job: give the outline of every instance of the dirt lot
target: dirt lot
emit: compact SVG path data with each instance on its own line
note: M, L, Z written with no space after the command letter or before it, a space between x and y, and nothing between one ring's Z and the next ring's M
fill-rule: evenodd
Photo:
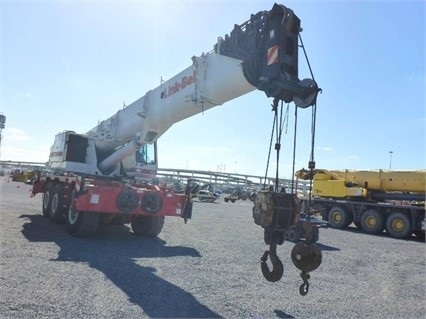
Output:
M178 218L168 218L161 234L156 239L145 239L134 236L128 227L119 226L111 228L92 238L72 238L63 225L55 225L41 215L41 195L29 199L31 185L8 181L2 177L0 181L1 240L0 301L0 318L218 318L425 318L426 276L425 243L414 240L398 240L385 236L371 236L359 233L354 229L343 231L328 229L321 229L319 243L323 256L323 264L311 274L309 295L302 297L298 292L301 281L298 270L292 264L290 254L293 244L287 242L278 247L278 253L285 266L283 280L273 284L266 281L260 271L260 257L267 247L263 242L263 230L252 222L251 201L238 201L233 204L221 200L216 203L194 203L193 219L186 224Z

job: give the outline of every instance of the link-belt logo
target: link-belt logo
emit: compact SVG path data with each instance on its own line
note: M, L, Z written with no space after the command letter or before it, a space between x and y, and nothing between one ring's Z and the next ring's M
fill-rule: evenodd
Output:
M165 99L167 98L195 82L195 73L191 74L193 75L188 76L184 76L180 81L176 81L174 85L170 85L161 92L161 99Z

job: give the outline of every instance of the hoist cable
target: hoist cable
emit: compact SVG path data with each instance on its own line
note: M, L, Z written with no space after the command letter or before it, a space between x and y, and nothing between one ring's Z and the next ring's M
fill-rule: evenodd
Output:
M286 128L285 133L286 135L288 131L289 115L289 104L287 104L286 112L284 120L286 123Z
M294 186L295 167L296 146L297 142L297 122L298 118L297 115L298 107L295 107L295 113L294 130L293 147L293 151L292 170L292 190L292 194L297 194L297 190L295 190Z
M311 133L311 153L309 165L310 171L310 176L308 206L308 215L311 215L312 197L313 177L313 171L315 168L314 147L315 149L315 140L316 112L316 103L312 106Z
M308 205L308 214L311 215L312 190L313 178L313 171L315 168L314 149L315 151L315 133L316 127L315 129L316 123L316 108L317 102L315 96L315 101L312 106L311 130L311 151L309 164L310 174L309 192ZM313 81L316 82L314 76L310 63L309 59L306 52L301 35L299 34L299 38L309 70Z
M281 105L279 113L279 123L278 120L278 115L276 118L276 142L275 146L276 154L276 166L275 187L275 191L278 192L279 182L279 159L281 144L281 140L283 125L282 126L283 120L283 111L282 113L283 107L283 103L281 100Z
M263 189L264 188L266 188L266 183L268 172L270 159L272 146L272 142L274 134L275 124L275 119L277 115L275 111L274 119L273 117L272 129L270 141L268 155L265 174L264 181Z
M279 153L281 146L281 141L283 126L286 119L287 121L286 132L287 134L288 122L288 106L283 120L283 101L281 101L281 108L279 113L278 110L278 99L275 97L273 106L274 116L271 135L264 182L264 189L266 186L266 182L267 178L272 147L272 142L275 131L276 137L276 141L275 148L277 152L276 157L276 162L275 191L278 191L279 181ZM309 196L308 205L309 215L311 209L312 187L313 170L315 167L315 160L314 156L315 146L316 116L316 97L312 106L311 129L311 148L309 166L311 172L311 176L309 188ZM296 194L294 176L295 178L295 171L297 136L298 108L296 105L295 110L294 135L293 146L292 175L291 192ZM315 83L314 75L303 42L301 35L298 34L301 45L312 79Z
M269 166L270 159L272 148L272 142L275 134L276 140L275 146L276 154L276 170L274 188L275 191L278 192L279 182L279 155L281 144L282 132L284 128L284 124L287 120L288 123L288 107L283 119L283 104L282 100L280 110L278 110L278 105L279 99L274 99L273 109L274 115L271 135L268 156L265 175L265 179L264 188L266 187L266 182Z
M312 106L312 110L311 127L311 157L310 159L313 163L315 159L314 156L315 137L316 125L316 103Z
M304 46L302 38L299 32L299 38L304 54L309 70L312 78L312 80L316 82L314 77L310 63Z

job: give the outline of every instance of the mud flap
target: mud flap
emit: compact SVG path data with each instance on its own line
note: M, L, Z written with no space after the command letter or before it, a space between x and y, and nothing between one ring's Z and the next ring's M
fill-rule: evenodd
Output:
M182 214L182 218L184 218L185 222L189 219L191 219L192 215L193 202L191 200L187 200L187 202L185 204Z

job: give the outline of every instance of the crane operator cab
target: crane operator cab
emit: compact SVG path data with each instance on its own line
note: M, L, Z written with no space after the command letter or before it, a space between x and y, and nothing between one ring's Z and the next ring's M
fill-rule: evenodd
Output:
M136 180L151 180L155 178L157 173L158 164L157 159L157 143L155 142L151 144L145 144L140 148L133 154L129 156L122 160L122 164L124 172L129 176L133 176Z

